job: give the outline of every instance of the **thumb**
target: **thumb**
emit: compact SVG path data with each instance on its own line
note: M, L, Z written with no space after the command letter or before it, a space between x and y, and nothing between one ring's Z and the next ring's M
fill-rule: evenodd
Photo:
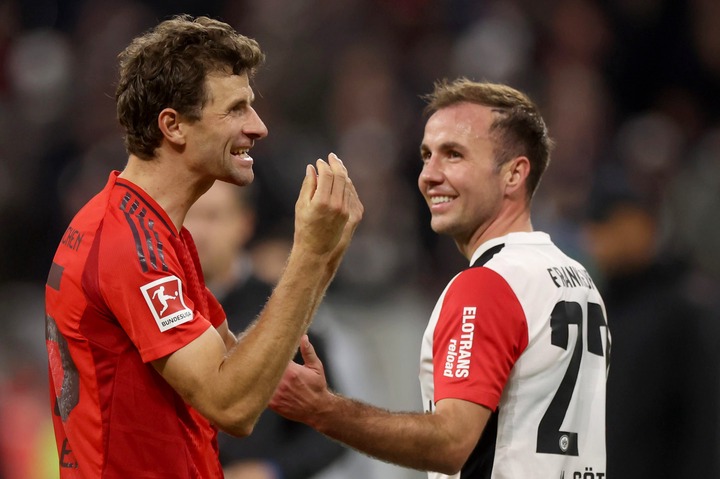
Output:
M313 369L320 370L323 368L322 363L316 353L314 348L310 342L308 335L304 335L301 339L300 347L304 365Z

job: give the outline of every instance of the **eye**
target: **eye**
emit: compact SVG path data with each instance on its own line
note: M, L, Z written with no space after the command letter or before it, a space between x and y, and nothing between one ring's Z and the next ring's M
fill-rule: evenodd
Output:
M421 151L421 159L423 163L424 163L428 162L431 156L431 153L428 151Z
M451 158L461 158L462 156L463 155L459 152L455 150L449 150L448 153L448 157Z
M246 111L248 107L248 103L244 101L240 101L231 106L229 113L232 114L237 115L242 114Z

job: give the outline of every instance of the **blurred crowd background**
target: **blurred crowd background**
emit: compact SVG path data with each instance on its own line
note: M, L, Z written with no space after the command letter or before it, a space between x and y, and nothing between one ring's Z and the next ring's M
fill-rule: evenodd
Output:
M437 295L465 262L449 239L434 236L416 181L421 164L418 151L424 124L422 97L438 79L459 77L507 83L528 93L540 106L556 144L551 165L533 202L534 228L549 232L557 244L589 267L605 298L614 343L608 402L609 477L717 477L720 353L720 2L714 0L179 0L0 0L0 475L0 479L57 478L47 390L43 304L44 282L55 249L73 213L104 185L110 170L123 168L126 158L113 104L117 56L131 38L175 13L206 14L223 20L259 42L268 60L255 78L256 108L271 133L253 149L256 177L254 191L257 225L251 245L259 271L271 280L282 265L292 231L292 212L306 164L333 151L346 162L365 207L365 216L324 306L323 323L332 341L327 365L335 371L340 391L391 409L419 410L418 360L420 339ZM400 479L424 476L352 454L344 455L327 477Z

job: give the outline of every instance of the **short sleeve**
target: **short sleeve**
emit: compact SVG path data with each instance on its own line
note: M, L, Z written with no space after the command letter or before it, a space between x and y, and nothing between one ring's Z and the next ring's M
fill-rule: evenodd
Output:
M208 306L210 315L209 319L212 325L217 328L225 321L227 316L223 308L220 303L211 291L206 287L205 289Z
M527 345L528 337L526 317L517 297L505 279L493 270L483 267L467 269L454 279L444 297L433 339L434 402L447 398L461 399L481 404L495 411L513 366Z
M100 291L104 302L137 349L144 362L152 361L172 353L193 341L212 325L197 309L186 288L186 278L174 251L168 244L164 244L162 263L155 267L139 261L133 238L128 236L127 230L118 229L114 232L104 231L103 240L98 244L97 267Z

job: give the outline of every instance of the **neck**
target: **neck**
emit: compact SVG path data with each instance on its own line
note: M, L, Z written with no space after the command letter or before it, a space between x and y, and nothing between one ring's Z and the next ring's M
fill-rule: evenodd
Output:
M490 222L479 227L468 241L463 241L455 240L459 250L469 261L476 250L484 243L492 239L504 236L511 233L518 232L532 232L533 230L530 215L529 205L513 205L503 210Z
M194 202L212 185L212 181L199 179L188 172L170 158L166 158L160 155L150 160L144 160L134 155L130 155L126 168L121 172L120 177L126 179L140 187L159 204L168 215L178 231L181 229L187 212Z

